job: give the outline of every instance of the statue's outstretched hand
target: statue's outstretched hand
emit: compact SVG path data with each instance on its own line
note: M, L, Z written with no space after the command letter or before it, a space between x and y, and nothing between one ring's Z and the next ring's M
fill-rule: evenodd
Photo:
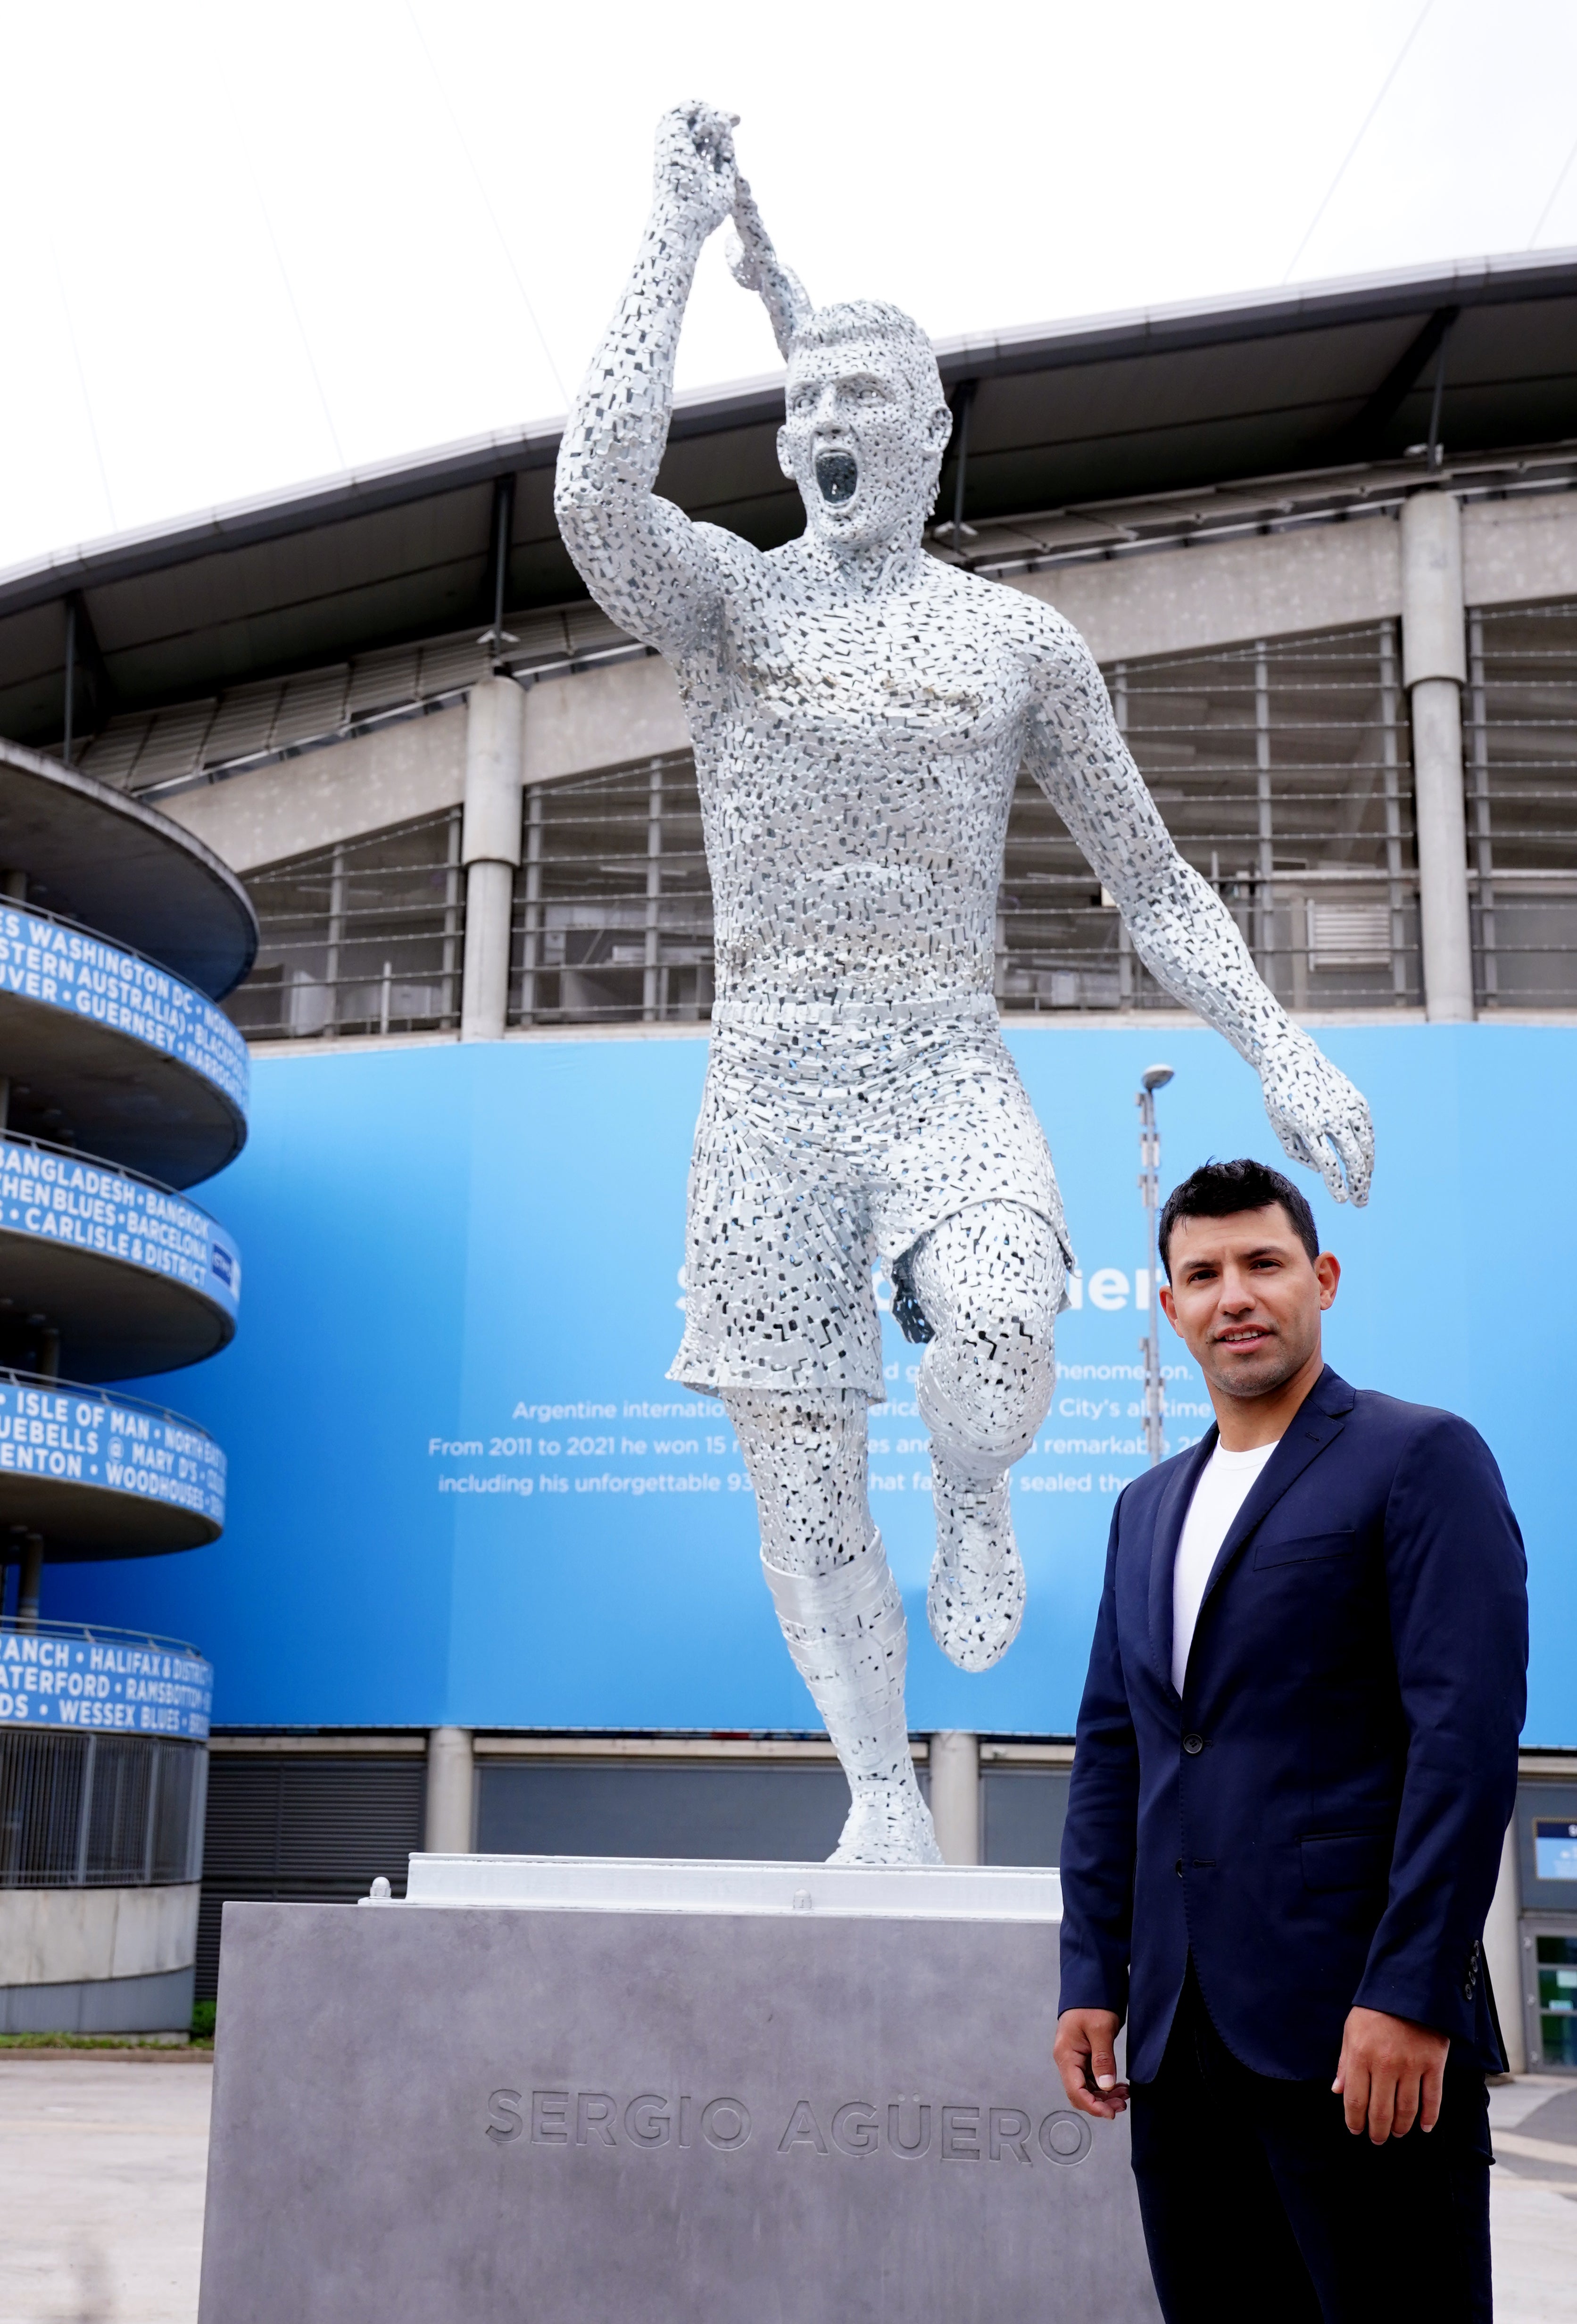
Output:
M736 168L732 133L739 117L696 100L673 109L660 119L656 134L655 195L659 208L687 212L708 235L730 215L735 201Z
M1270 1042L1260 1062L1260 1077L1268 1118L1286 1154L1296 1161L1318 1171L1335 1201L1351 1199L1358 1207L1367 1203L1374 1163L1374 1132L1369 1108L1360 1093L1299 1028L1290 1027Z

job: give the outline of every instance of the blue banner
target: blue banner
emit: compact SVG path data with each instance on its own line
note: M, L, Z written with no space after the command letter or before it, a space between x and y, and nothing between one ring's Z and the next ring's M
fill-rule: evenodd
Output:
M760 1571L755 1505L722 1406L665 1380L682 1328L686 1171L707 1056L705 1037L290 1047L259 1060L252 1142L225 1178L225 1205L248 1251L247 1317L235 1343L181 1383L231 1457L231 1511L224 1540L182 1555L45 1570L45 1609L200 1637L223 1670L217 1715L235 1725L803 1731L817 1720L783 1646ZM1294 1171L1345 1272L1325 1333L1330 1360L1355 1384L1465 1414L1500 1461L1528 1541L1534 1619L1529 1743L1577 1745L1577 1580L1563 1394L1568 1325L1559 1264L1561 1158L1577 1135L1577 1028L1333 1026L1319 1038L1374 1106L1380 1161L1370 1209L1338 1208L1309 1172ZM1252 1074L1217 1036L1169 1022L1014 1026L1008 1039L1050 1139L1081 1268L1080 1303L1058 1322L1056 1395L1013 1491L1030 1593L1022 1634L999 1666L979 1677L956 1671L929 1639L924 1601L934 1539L927 1433L914 1406L918 1351L884 1323L887 1400L870 1414L872 1499L909 1614L909 1713L913 1728L1065 1735L1076 1715L1116 1493L1144 1468L1140 1340L1148 1290L1134 1095L1143 1069L1164 1058L1177 1077L1160 1095L1163 1191L1212 1154L1282 1161ZM1163 1325L1169 1445L1177 1450L1209 1426L1208 1400L1179 1341Z
M221 1526L225 1518L226 1467L225 1453L201 1428L175 1416L106 1394L64 1386L56 1388L0 1380L0 1470L123 1494L194 1512Z
M244 1038L215 1002L155 964L71 925L15 907L0 910L0 989L99 1023L174 1056L221 1090L244 1114L249 1101L249 1055Z
M205 1741L209 1732L213 1683L212 1666L204 1657L172 1641L47 1624L36 1630L0 1628L0 1725L124 1732Z
M0 1136L0 1225L14 1232L100 1255L177 1280L207 1297L235 1323L240 1284L240 1258L235 1239L221 1231L200 1207L181 1195L115 1167L27 1141Z

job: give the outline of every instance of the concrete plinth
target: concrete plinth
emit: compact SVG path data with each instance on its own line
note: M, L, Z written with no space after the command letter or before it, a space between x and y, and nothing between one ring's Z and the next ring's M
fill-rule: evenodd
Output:
M763 2315L779 2324L956 2324L964 2318L1081 2312L1094 2297L1109 2324L1155 2319L1122 2126L1093 2125L1068 2111L1050 2063L1059 1900L1056 1875L975 1868L868 1873L830 1868L414 1857L407 1901L345 1908L240 1903L226 1909L200 2324L512 2324L526 2312L585 2323L676 2324Z

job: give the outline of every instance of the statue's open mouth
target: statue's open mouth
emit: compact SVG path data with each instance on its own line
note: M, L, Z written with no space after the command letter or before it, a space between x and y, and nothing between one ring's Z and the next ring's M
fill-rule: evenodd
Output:
M833 506L846 504L853 496L858 480L857 462L853 455L844 451L830 451L818 454L816 459L816 475L818 487L825 502Z

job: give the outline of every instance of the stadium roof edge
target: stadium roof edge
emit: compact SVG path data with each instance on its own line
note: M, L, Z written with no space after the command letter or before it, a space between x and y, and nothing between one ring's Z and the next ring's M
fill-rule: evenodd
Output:
M1424 310L1577 295L1577 247L1501 255L1147 308L934 341L945 384L1075 366L1125 356L1238 345L1293 331L1394 318ZM550 465L556 456L564 419L558 415L292 485L140 530L59 549L0 572L0 618L59 599L69 593L158 571L206 553L263 542L354 515L397 507L429 494ZM671 437L681 441L768 420L780 403L781 372L677 396Z

